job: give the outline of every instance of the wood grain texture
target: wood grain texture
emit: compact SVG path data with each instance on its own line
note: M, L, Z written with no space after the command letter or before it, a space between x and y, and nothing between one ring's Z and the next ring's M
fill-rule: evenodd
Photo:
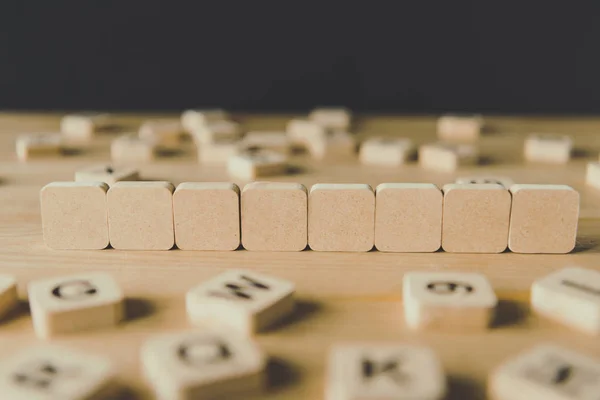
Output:
M118 280L127 297L128 319L117 328L59 337L54 342L110 356L117 364L118 372L130 392L124 399L152 399L151 393L142 380L138 354L141 342L158 333L190 328L185 315L184 296L188 289L228 268L245 268L295 281L300 306L292 318L256 338L272 359L269 369L273 382L267 395L258 398L294 400L322 398L328 348L337 342L379 340L430 345L439 355L450 378L451 399L485 399L487 374L503 360L536 343L551 341L600 358L600 341L528 314L529 288L533 280L570 264L600 270L600 190L585 186L585 163L596 159L600 149L600 118L487 118L490 128L479 141L483 165L463 167L452 173L427 172L413 162L398 168L361 166L357 159L340 162L317 161L300 154L292 157L293 174L269 180L300 182L309 188L314 183L367 183L373 187L382 182L431 182L440 186L460 176L481 175L507 176L519 183L569 184L581 193L581 212L576 250L568 255L485 254L413 253L330 253L306 251L296 253L160 251L56 251L48 249L42 241L38 191L48 182L72 180L77 169L109 160L109 144L120 132L97 135L89 148L54 159L19 162L14 153L16 136L20 133L50 131L59 127L60 115L0 114L0 273L14 274L18 279L20 296L24 300L26 283L34 279L88 271L108 271ZM475 334L414 333L406 329L402 315L401 288L403 273L416 270L481 272L487 276L500 298L500 314L493 330ZM171 181L175 184L186 181L229 181L225 166L198 165L193 144L188 142L181 153L176 153L139 166L142 179ZM355 131L359 139L370 135L410 137L417 145L436 141L434 117L364 117L357 120ZM523 141L530 131L572 135L577 156L565 166L524 163ZM0 358L37 341L26 305L0 321ZM292 115L239 116L248 130L281 130ZM170 115L124 115L119 118L124 130L133 131L143 118L164 118Z

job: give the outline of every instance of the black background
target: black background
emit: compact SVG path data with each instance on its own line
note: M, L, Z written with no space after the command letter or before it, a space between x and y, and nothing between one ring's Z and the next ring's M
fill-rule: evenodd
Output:
M254 1L173 2L167 1L22 1L3 1L0 6L0 107L6 109L43 109L172 110L195 106L220 106L235 110L303 111L317 105L345 105L354 110L414 113L453 111L496 113L597 113L600 109L600 1L389 1L324 2Z

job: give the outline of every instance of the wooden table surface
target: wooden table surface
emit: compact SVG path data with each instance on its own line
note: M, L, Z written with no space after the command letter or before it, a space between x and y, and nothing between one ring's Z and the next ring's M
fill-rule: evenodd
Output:
M16 274L24 302L26 284L33 279L85 271L108 271L120 282L127 296L128 320L116 328L63 336L52 341L76 348L109 355L115 362L130 399L152 399L151 391L141 378L138 351L141 343L153 334L190 328L184 310L184 294L190 287L228 268L245 268L272 274L296 282L299 305L296 313L277 328L257 336L257 340L271 358L269 373L271 384L265 395L256 398L294 400L323 398L325 367L330 344L346 341L394 341L423 344L434 348L443 362L450 381L450 399L486 399L486 380L490 371L503 360L536 343L552 341L600 358L600 340L534 317L528 310L529 288L533 280L570 264L600 270L600 191L584 186L586 162L597 159L600 151L600 118L534 118L488 117L489 129L479 142L484 165L462 169L454 173L438 173L422 170L414 163L401 168L365 167L354 161L341 164L314 161L304 154L292 158L296 173L272 179L306 184L348 182L376 184L384 182L431 182L442 185L461 175L488 174L508 176L519 183L545 183L568 184L581 192L581 216L576 250L569 255L473 254L452 254L441 252L427 254L359 253L324 253L309 251L294 253L164 251L160 252L116 251L56 251L46 248L42 240L38 195L41 187L52 181L72 180L76 169L109 159L109 143L118 133L99 135L88 149L59 158L21 163L14 154L15 137L20 133L58 130L60 114L0 114L0 273ZM487 332L469 334L413 333L404 326L401 304L401 281L405 271L478 271L487 275L501 300L496 326ZM187 143L182 152L139 167L145 180L167 180L177 184L184 181L230 181L224 167L206 167L197 163L193 143ZM425 117L357 116L354 132L361 138L371 135L412 137L417 144L435 141L435 117ZM567 166L556 166L525 164L522 154L524 136L533 132L562 133L573 136L576 156ZM0 357L37 342L26 303L0 323ZM240 115L247 129L282 129L291 115ZM134 130L140 121L153 115L119 115L119 124L126 130Z

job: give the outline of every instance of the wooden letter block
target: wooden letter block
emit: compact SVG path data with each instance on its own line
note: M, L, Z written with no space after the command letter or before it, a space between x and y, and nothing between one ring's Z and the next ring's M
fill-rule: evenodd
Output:
M114 162L121 163L130 163L147 162L151 161L155 158L157 151L157 143L153 140L142 139L133 134L127 134L113 140L111 144L111 157Z
M487 328L493 320L497 302L497 298L485 275L474 273L415 272L411 272L404 275L403 284L403 305L406 322L409 328L416 330L435 330L462 331L479 330Z
M53 249L105 249L109 243L109 235L107 219L107 195L108 185L100 182L53 182L42 188L40 194L43 237L47 246Z
M419 150L419 163L422 168L443 172L451 172L462 166L475 165L478 163L478 152L476 147L468 144L458 144L437 143L420 146Z
M396 400L400 399L439 400L444 399L447 391L445 375L440 361L431 349L424 347L390 343L358 343L354 344L336 345L330 352L325 395L325 400Z
M80 170L75 172L75 182L103 182L109 185L112 185L119 181L135 181L139 180L139 173L137 169L124 167L116 167L109 164L105 164L101 165L97 165Z
M532 286L531 295L531 301L532 307L537 313L586 333L596 335L600 334L600 272L581 268L572 267L563 269L535 281Z
M0 319L7 315L10 311L18 305L17 283L15 278L13 276L5 274L0 274Z
M448 252L475 253L501 253L507 248L511 202L511 196L507 189L498 184L448 184L443 187L444 196L442 234L442 248Z
M349 129L351 117L349 110L339 107L321 107L315 109L309 113L309 119L319 124L327 129L336 130L345 130Z
M88 354L55 345L35 345L1 360L0 365L0 392L4 400L99 400L116 399L121 391L116 383L116 373L110 360L103 356Z
M240 217L239 190L238 186L232 183L215 183L211 182L199 183L188 182L179 184L173 196L174 225L175 229L175 240L178 247L183 250L214 250L218 251L235 250L240 246Z
M291 152L291 143L286 133L284 132L269 132L253 131L246 134L240 144L241 148L244 150L267 150L287 155Z
M525 142L525 157L527 161L537 162L562 164L566 163L570 160L572 148L572 139L568 136L535 134L529 136Z
M191 109L183 112L181 118L181 124L184 129L189 132L193 132L206 126L211 123L229 119L228 113L224 110L220 109Z
M375 246L379 251L390 252L436 252L441 245L442 217L442 206L443 196L438 187L432 184L406 183L383 183L376 188L375 225Z
M414 155L414 147L410 139L402 138L381 138L370 138L363 142L360 148L359 158L361 162L366 165L375 165L393 167L398 167L406 163Z
M40 134L32 134L22 135L17 138L16 145L16 150L17 158L21 161L25 161L32 158L43 158L55 156L59 156L62 152L62 139L60 134L48 133L42 133Z
M227 166L228 172L231 177L249 181L261 177L277 175L284 175L287 171L287 157L279 153L265 150L258 151L245 152L232 156L228 161Z
M216 323L247 334L251 334L265 330L292 312L295 306L294 294L295 286L292 282L252 271L236 270L229 270L189 290L186 296L186 307L189 320L195 325L204 326Z
M166 182L118 182L109 189L107 196L108 201L110 242L113 248L127 250L170 250L174 244L173 205L172 196L174 189L173 184Z
M561 185L516 184L511 187L512 199L512 206L508 244L511 251L518 253L569 253L575 246L579 212L579 193L569 186Z
M159 147L163 149L175 149L179 147L183 130L180 122L176 120L149 120L142 124L139 129L139 135L140 139L155 143Z
M28 285L28 293L34 329L38 337L47 338L60 334L114 326L124 318L124 295L114 279L108 273L86 273L34 281Z
M198 144L198 159L201 164L227 164L228 160L241 152L239 142L235 141L220 141L216 142L209 142Z
M374 193L371 187L365 184L317 184L311 187L309 198L308 229L308 241L311 248L316 251L339 251L362 252L370 251L374 246L375 198Z
M586 177L586 184L593 187L600 189L600 163L596 162L592 162L587 164Z
M317 138L308 142L308 149L312 156L318 159L336 162L355 159L356 153L356 142L353 136L346 132L332 132L323 137Z
M246 250L255 251L303 251L307 245L307 190L303 185L296 183L281 183L255 182L246 185L242 191L241 200L242 212L241 210L242 244Z
M460 177L455 180L455 184L498 184L503 186L504 188L508 189L515 183L511 178L500 176L468 176L466 177Z
M192 132L192 136L196 144L213 143L223 141L235 141L240 139L242 131L240 124L232 121L225 120L212 122L204 126L199 127Z
M445 115L438 119L437 128L438 137L442 140L447 141L475 141L479 139L483 123L482 117L478 115L470 116Z
M552 344L541 344L511 359L500 366L490 375L488 384L489 396L495 400L595 400L600 392L600 361Z
M266 357L254 342L248 338L236 335L230 332L208 329L208 330L173 333L152 338L142 345L141 354L142 367L145 378L153 387L157 399L162 400L231 399L243 398L260 393L266 381L265 377Z
M309 142L324 138L327 134L327 130L316 122L304 119L291 119L287 125L286 130L288 137L294 146L306 147Z
M64 136L71 139L85 141L91 140L96 132L100 130L105 129L111 125L111 118L109 114L101 113L79 113L66 115L61 119L61 131Z

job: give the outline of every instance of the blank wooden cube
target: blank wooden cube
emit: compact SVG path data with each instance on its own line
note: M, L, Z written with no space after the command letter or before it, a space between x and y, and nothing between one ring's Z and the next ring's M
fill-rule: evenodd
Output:
M112 185L119 181L135 181L139 180L139 173L137 169L128 167L116 167L110 164L102 164L89 167L76 171L75 176L75 182L103 182L109 185Z
M573 267L560 270L535 281L532 286L531 295L531 306L539 314L586 333L596 335L600 334L600 273L593 270Z
M587 164L586 177L586 184L593 187L600 189L600 163L596 162L591 162Z
M241 138L242 131L240 124L233 121L223 120L221 121L217 121L211 122L204 126L197 128L191 132L194 140L197 144L213 143L221 141L235 141Z
M294 146L306 147L309 142L323 138L327 135L327 129L313 121L305 119L293 119L288 122L286 129L287 135Z
M460 177L455 180L455 184L497 184L501 185L507 189L508 189L515 183L511 178L500 176L468 176L466 177Z
M227 168L228 172L231 177L246 180L253 180L259 177L282 175L287 172L287 157L279 153L265 150L258 150L260 151L244 152L230 157L227 163Z
M148 120L141 125L138 133L140 138L147 141L154 142L159 147L163 149L175 149L179 147L181 140L181 135L183 131L180 121L176 120Z
M109 189L107 196L108 201L110 242L113 248L128 250L170 250L174 244L173 206L172 196L174 189L173 184L166 182L118 182Z
M188 318L194 325L205 326L216 323L236 330L246 334L256 333L265 330L292 312L295 306L294 294L296 285L289 281L253 271L237 270L229 270L189 290L186 296L186 306Z
M201 164L227 164L228 160L242 151L238 141L219 141L217 142L207 142L198 145L198 159Z
M30 282L28 286L29 301L34 329L38 337L47 338L60 334L96 329L114 326L124 318L124 295L115 280L108 273L94 272L67 276L57 277Z
M64 136L76 140L82 140L84 141L91 140L96 132L105 129L111 125L111 115L104 113L95 113L92 112L88 113L66 114L61 120L61 131Z
M374 246L375 198L374 193L371 187L365 184L316 184L310 189L309 200L308 223L308 242L311 248L316 251L340 251L363 252L370 251Z
M60 134L48 133L42 133L38 134L28 134L19 136L16 141L16 150L17 158L21 161L25 161L34 158L42 158L59 156L62 152L63 148L63 141Z
M185 250L215 250L219 251L234 250L238 248L240 243L240 211L239 190L238 186L232 183L205 182L201 183L186 182L179 184L173 196L175 239L178 248Z
M240 143L241 149L253 149L274 151L282 154L287 155L291 152L291 143L285 132L269 131L251 131L253 132L248 132Z
M579 213L579 193L569 186L563 185L550 185L518 184L512 186L510 190L512 194L512 205L508 243L510 250L517 253L569 253L575 246Z
M15 277L11 275L5 274L0 274L0 319L7 315L10 311L18 305L17 283Z
M408 162L413 155L414 151L414 146L411 140L406 138L385 138L377 137L368 139L361 144L359 155L360 162L367 165L373 165L393 167L398 167Z
M442 233L442 248L448 252L475 253L502 253L507 247L510 215L511 209L511 196L507 189L498 184L448 184L443 187L444 195Z
M489 396L495 400L591 400L596 399L600 390L600 361L587 356L553 344L540 344L508 360L494 370L490 376L488 384Z
M438 136L441 140L450 141L475 141L479 139L483 123L482 117L478 115L468 116L447 115L439 117L437 124L437 130Z
M319 124L327 129L338 130L347 130L350 126L351 116L349 110L341 107L319 107L309 113L309 119Z
M307 245L307 189L299 183L283 183L255 182L246 185L242 191L241 200L241 210L242 244L246 250L255 251L303 251Z
M41 189L40 194L43 237L47 246L53 249L105 249L109 243L109 235L107 219L107 195L108 185L100 182L53 182Z
M534 134L529 136L525 142L525 157L527 161L550 163L556 163L561 164L566 163L570 160L572 148L572 141L570 137L565 135Z
M191 109L183 112L181 118L181 125L186 131L191 132L204 127L212 122L216 122L229 119L228 113L224 110L220 109Z
M113 140L111 144L111 157L114 162L121 163L126 163L147 162L151 161L156 157L158 148L157 143L155 140L142 139L133 134L127 134Z
M356 153L356 142L353 136L346 132L333 132L323 137L317 138L308 142L308 149L311 155L316 158L322 160L324 159L330 161L342 161L355 159Z
M383 183L376 188L375 225L375 246L379 251L390 252L436 252L441 245L442 217L442 206L443 196L439 188L433 184L421 183Z
M434 352L430 349L425 347L391 343L363 343L335 345L330 352L326 379L325 400L395 400L399 399L440 400L445 398L447 391L446 379L441 362Z
M82 352L56 345L35 345L26 348L0 361L0 392L4 400L100 400L117 398L121 392L116 382L116 372L112 363L107 357Z
M435 330L464 331L485 329L491 324L497 304L497 298L485 275L474 273L418 272L411 272L404 275L403 284L403 305L406 322L409 328L416 330Z
M477 148L472 145L466 144L435 143L435 144L422 145L419 149L419 162L420 166L426 169L434 170L442 172L451 172L462 166L475 165L478 163L478 153Z
M200 331L191 331L165 334L149 339L142 345L141 354L142 370L147 381L153 387L157 400L228 399L242 397L260 393L265 383L266 357L256 344L248 338L236 335L228 331L211 328Z

